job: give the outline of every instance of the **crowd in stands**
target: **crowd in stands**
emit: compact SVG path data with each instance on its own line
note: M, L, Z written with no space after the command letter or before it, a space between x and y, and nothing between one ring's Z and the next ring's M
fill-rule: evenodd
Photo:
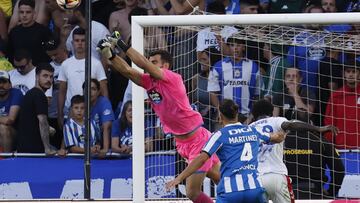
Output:
M233 99L239 106L239 121L246 123L252 122L251 110L253 102L263 97L275 105L273 116L283 116L290 120L295 119L318 125L335 125L339 130L338 136L328 133L323 136L338 149L360 149L360 58L354 53L333 49L323 46L323 36L310 34L306 29L343 34L359 35L358 26L348 24L323 26L312 24L303 26L304 30L293 38L297 46L273 44L243 40L235 37L240 28L225 26L219 35L212 31L210 27L200 30L191 44L181 41L172 28L144 28L144 40L145 56L155 49L167 49L175 56L180 50L187 55L174 60L175 68L186 67L183 77L189 81L188 88L190 102L200 112L204 119L204 126L212 132L219 128L217 107L222 99ZM43 153L49 154L84 153L85 111L84 95L86 43L85 38L86 25L84 2L78 9L65 11L56 5L56 0L0 0L0 142L1 152ZM111 68L111 64L96 51L97 42L114 31L120 31L122 39L131 44L131 16L140 15L189 15L195 7L210 14L301 13L360 12L360 0L314 0L302 1L276 0L135 0L93 0L92 33L91 45L92 59L90 100L91 106L91 153L104 158L109 151L126 154L132 153L132 119L131 83L117 72ZM164 135L161 131L161 124L151 111L146 98L145 105L145 150L149 151L169 149L166 139L172 135ZM128 63L132 63L123 53L119 53ZM188 66L192 61L196 61L196 67Z

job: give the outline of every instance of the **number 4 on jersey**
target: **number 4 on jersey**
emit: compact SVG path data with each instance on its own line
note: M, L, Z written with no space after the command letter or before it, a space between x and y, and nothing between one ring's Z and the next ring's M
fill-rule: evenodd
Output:
M248 161L252 159L253 158L251 144L249 143L245 143L244 146L240 159L242 161Z

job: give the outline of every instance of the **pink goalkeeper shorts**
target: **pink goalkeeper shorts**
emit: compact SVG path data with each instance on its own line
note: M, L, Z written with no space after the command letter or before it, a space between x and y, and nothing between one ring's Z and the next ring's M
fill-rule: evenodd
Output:
M188 164L192 162L200 153L204 146L208 140L210 138L211 134L208 130L202 127L200 127L192 136L187 139L181 140L183 139L175 139L177 151L186 161ZM216 154L214 154L208 159L202 167L197 170L200 172L206 172L210 171L213 166L220 162Z

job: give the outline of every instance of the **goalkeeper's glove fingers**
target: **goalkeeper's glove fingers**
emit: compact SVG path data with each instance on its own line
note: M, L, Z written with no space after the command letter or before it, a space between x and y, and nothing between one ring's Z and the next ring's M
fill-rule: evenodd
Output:
M125 43L121 38L120 32L116 31L114 31L111 35L106 38L111 42L111 44L115 45L125 52L126 54L126 51L131 47Z
M117 55L114 52L111 47L112 47L110 42L106 39L103 39L99 41L97 46L96 50L99 52L105 57L110 60L114 58Z

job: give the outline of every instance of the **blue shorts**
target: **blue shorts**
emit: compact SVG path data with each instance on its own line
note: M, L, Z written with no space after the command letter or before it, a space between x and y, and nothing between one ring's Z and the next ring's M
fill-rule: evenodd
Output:
M229 193L224 193L220 195L217 196L217 198L216 203L232 203L236 202L247 203L266 203L265 194L265 190L262 188L256 188L258 189L253 189L242 191L233 192Z

